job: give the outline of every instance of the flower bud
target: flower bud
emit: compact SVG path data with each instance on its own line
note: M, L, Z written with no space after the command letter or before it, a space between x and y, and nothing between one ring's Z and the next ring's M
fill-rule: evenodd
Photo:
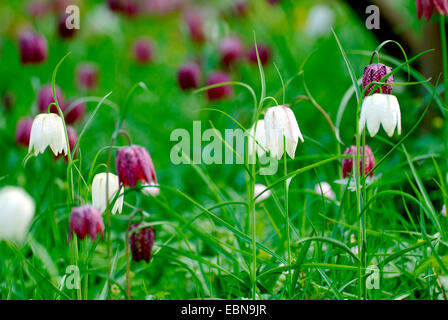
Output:
M138 223L131 226L129 230L131 232L129 242L130 240L130 245L131 249L132 257L134 261L138 262L142 260L146 261L146 263L149 263L151 257L153 244L155 239L155 231L153 227L148 227L132 232L135 229L139 227L142 223Z
M107 194L109 199L109 203L110 205L114 199L119 191L120 193L111 211L114 215L117 211L121 214L123 205L124 198L123 189L120 190L118 176L111 173L104 172L95 175L93 179L92 186L92 202L94 207L97 208L100 213L103 213L107 208Z
M101 215L97 209L89 205L85 205L73 208L71 213L70 220L68 240L70 240L74 232L82 241L88 234L94 242L95 241L99 232L102 240L104 233L104 226L103 219Z
M24 118L19 121L17 125L16 132L16 143L21 146L28 147L29 145L31 130L33 122L33 118Z
M84 117L85 113L86 107L85 103L82 102L75 105L73 105L73 101L69 100L63 109L64 114L66 123L69 124L73 124L79 121Z
M92 90L96 88L98 84L98 69L96 65L92 63L83 63L78 67L77 74L77 84L79 88L86 90Z
M242 43L240 39L236 37L227 37L222 40L220 44L220 50L221 62L224 66L228 67L235 62L240 59L243 54L243 47Z
M217 100L231 96L233 92L232 86L228 85L225 85L207 90L207 96L210 101ZM218 71L213 73L209 76L209 77L207 81L207 86L215 85L220 83L232 81L228 73Z
M262 65L265 65L271 58L271 51L267 46L258 44L257 46L259 58ZM250 62L256 65L258 64L257 55L255 45L250 48L248 55L248 58Z
M135 61L139 64L145 64L150 63L153 59L154 54L152 45L148 39L144 38L139 38L141 39L136 40L134 44L133 51Z
M25 237L34 215L35 209L35 205L34 201L22 188L7 186L0 189L0 240L4 239L15 242L21 242Z
M188 62L179 68L178 75L178 83L180 87L182 90L186 90L190 89L197 88L199 84L201 72L201 70L198 64L194 62Z
M342 160L342 164L343 178L345 178L351 174L353 167L353 162L356 155L356 146L351 146L344 151L344 155L351 155L351 158L345 158ZM364 174L361 175L368 174L372 178L374 173L372 170L375 165L375 161L373 153L370 147L366 145L365 148ZM360 147L359 158L360 172L362 172L363 146ZM354 172L353 175L354 177Z
M137 186L137 182L139 182L143 185L152 185L157 183L156 174L152 160L146 149L140 146L134 145L131 146L123 147L118 150L116 158L116 169L119 179L119 183L132 188Z
M50 104L55 102L54 98L53 97L52 86L50 85L44 85L40 90L38 94L38 107L40 112L42 113L46 113L48 112L48 108ZM56 97L58 101L60 107L62 108L63 104L64 104L62 91L61 90L57 85L55 85L55 89ZM58 114L57 106L53 105L50 108L50 112L53 113Z
M31 63L37 64L42 62L47 59L47 43L45 38L30 31L25 31L20 36L20 52L22 64L33 64Z
M378 82L386 75L392 72L391 68L380 63L376 64L372 64L365 67L362 82L364 90L371 82ZM393 89L393 85L387 84L383 84L381 87L383 94L391 94ZM383 80L383 82L388 83L394 83L394 76L392 73L390 76ZM365 93L365 96L368 96L375 85L371 84ZM380 93L380 88L378 86L373 93Z

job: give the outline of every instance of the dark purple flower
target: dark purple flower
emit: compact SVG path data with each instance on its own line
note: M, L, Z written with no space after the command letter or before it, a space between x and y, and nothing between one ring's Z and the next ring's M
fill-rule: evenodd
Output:
M85 103L82 102L75 105L73 105L73 100L69 100L66 104L63 109L65 120L67 124L73 124L79 121L84 117L85 113L86 107Z
M152 185L157 183L156 174L152 160L146 149L140 146L133 145L131 146L123 147L118 150L116 158L116 169L120 184L133 188L136 187L138 180L143 184L141 185Z
M50 104L55 102L53 97L52 86L50 85L44 85L40 90L38 96L38 107L41 113L45 113L48 111L48 107ZM63 96L62 92L58 86L56 84L55 89L55 91L58 102L61 108L61 110L64 103ZM58 114L57 106L53 105L52 105L49 112Z
M122 1L122 13L128 17L135 17L139 12L139 3L135 0L125 0L127 1Z
M248 11L248 4L246 0L239 0L234 3L234 10L236 13L237 14L242 17L246 16Z
M121 12L123 10L122 1L123 0L108 0L108 5L110 10L114 12Z
M380 63L376 64L372 64L365 67L362 82L364 90L371 82L379 82L383 77L392 72L392 68L391 68L383 64ZM393 85L387 84L383 84L385 85L381 85L382 93L385 94L391 94L393 89ZM394 76L392 73L390 76L383 80L383 82L390 83L394 83ZM365 96L369 95L375 85L372 84L366 91ZM379 86L373 93L380 93L380 89Z
M203 24L203 19L200 13L196 11L190 11L185 14L185 21L187 25L190 36L193 42L199 43L203 43L204 42L206 37L205 34Z
M220 44L220 50L221 62L224 66L229 67L233 63L240 59L243 56L244 52L243 46L241 40L237 37L232 36L223 39Z
M207 90L207 96L210 101L215 100L217 100L228 97L233 94L233 90L231 85L226 85ZM207 86L209 86L217 84L231 81L230 77L227 73L223 72L217 71L210 75L207 81Z
M40 1L36 1L34 2L33 2L29 5L28 9L30 16L34 18L38 18L45 15L47 13L48 13L51 8L50 4L46 2Z
M98 83L98 69L96 65L92 63L83 63L78 67L77 74L77 83L78 85L81 89L92 90L96 88Z
M24 31L20 36L20 50L21 60L23 64L37 64L42 62L47 59L47 43L45 37L41 36L29 31Z
M279 0L267 0L267 2L271 5L275 5L279 3L281 1Z
M351 174L353 167L353 162L356 155L356 146L351 146L344 151L344 155L351 155L351 158L345 158L342 160L342 164L343 178L345 178ZM372 178L374 173L372 170L375 165L375 161L373 153L370 147L366 145L365 148L364 174L361 175L367 174ZM359 162L360 166L360 172L362 172L362 165L363 149L361 145L359 154L360 160Z
M7 93L6 91L3 97L3 101L6 111L11 111L13 107L15 99L13 92L9 91Z
M65 14L61 15L60 16L58 22L58 31L61 38L67 39L72 38L75 34L77 30L76 28L68 28L66 22L68 16Z
M152 61L154 53L153 52L153 48L151 43L148 39L144 38L141 38L135 41L133 49L134 57L137 63L142 64L146 64Z
M271 51L268 47L264 45L258 44L257 46L259 58L262 65L265 65L270 60L271 56ZM254 44L249 51L248 56L249 61L254 64L258 65L257 54L256 49Z
M416 0L417 13L419 21L421 19L423 15L425 16L426 20L430 20L433 14L434 6L440 14L444 15L448 15L448 0Z
M75 145L77 141L78 136L76 130L72 127L68 125L67 126L67 133L69 142L70 152L72 152ZM55 155L55 159L59 159L62 155L62 153L61 153L56 156ZM67 163L68 159L68 156L64 156L64 159ZM74 158L76 158L77 153L78 149L77 149L75 153Z
M152 250L155 238L155 231L153 227L148 227L132 232L135 229L142 225L142 223L138 223L131 226L128 230L131 232L129 242L130 240L130 245L131 249L132 257L134 261L138 262L142 260L146 261L148 264L151 258Z
M16 142L17 144L22 146L27 147L29 146L30 135L33 122L33 118L24 118L19 121L17 125L16 132Z
M88 234L94 242L95 241L99 232L102 240L104 233L104 226L103 219L100 213L97 209L89 205L85 205L73 208L71 213L68 240L70 240L74 232L80 239L84 239Z
M187 63L180 67L178 71L178 83L180 87L182 90L186 90L194 88L197 88L199 84L201 72L200 66L195 62L187 62Z

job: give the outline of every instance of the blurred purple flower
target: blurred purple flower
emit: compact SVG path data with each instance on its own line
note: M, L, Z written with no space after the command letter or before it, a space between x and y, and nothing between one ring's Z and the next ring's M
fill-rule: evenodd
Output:
M190 36L193 42L199 43L203 43L204 42L206 38L204 30L203 21L202 15L198 12L194 11L188 11L185 15L185 21L187 25Z
M243 56L244 52L243 45L241 41L238 37L232 36L223 39L220 44L220 50L221 62L224 66L228 67L237 61Z
M85 103L82 102L75 105L73 105L73 100L70 100L64 105L63 110L64 114L66 123L69 124L73 124L79 121L84 117L85 113L86 107Z
M443 15L448 15L448 0L416 0L417 13L419 21L421 19L423 15L425 16L426 20L430 20L433 14L434 6L438 12Z
M271 51L266 45L258 44L257 45L258 53L260 60L261 64L264 65L270 61L271 57ZM248 53L248 58L251 63L258 65L257 54L256 49L254 44L250 49Z
M16 142L17 144L22 146L27 147L29 146L30 135L33 122L33 118L24 118L19 121L17 125L16 132Z
M42 62L47 59L47 43L44 37L34 33L30 31L24 31L20 36L20 52L21 60L23 64L37 64Z
M179 68L178 73L178 83L179 85L182 90L186 90L190 89L197 88L199 84L201 73L201 69L199 65L195 62L187 62Z
M356 155L356 146L351 146L344 151L344 155L351 155L351 158L345 158L342 160L342 164L343 178L345 178L351 174L353 167L354 158ZM370 177L373 177L374 172L370 171L375 167L375 161L373 153L370 147L366 145L365 148L365 152L364 173L360 175L369 174ZM361 145L359 153L360 155L359 166L360 164L360 172L362 172L362 167L363 167L362 163L363 149Z
M145 64L149 63L153 60L154 52L153 47L149 39L143 37L138 39L137 39L134 44L133 51L134 57L136 62L140 64Z
M50 104L55 102L53 96L52 89L51 85L44 85L40 90L38 96L38 106L40 113L44 113L48 112L48 107ZM55 91L58 102L62 110L64 103L63 95L61 90L56 84L55 87ZM50 109L50 112L58 114L57 106L53 105L52 105Z
M207 96L210 101L217 100L228 97L233 94L233 89L231 85L226 85L207 90ZM231 77L227 73L219 71L216 71L210 75L207 81L207 86L215 85L217 84L231 81Z
M82 63L84 64L80 64L77 70L77 84L79 88L87 90L92 90L96 88L98 84L98 68L95 64L91 63Z

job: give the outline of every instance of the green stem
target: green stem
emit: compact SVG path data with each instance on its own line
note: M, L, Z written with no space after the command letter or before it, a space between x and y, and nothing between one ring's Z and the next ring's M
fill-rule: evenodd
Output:
M445 104L447 101L447 96L446 92L448 89L448 65L447 42L446 38L445 17L441 13L440 18L440 26L442 54L443 76L444 74L444 94Z
M287 259L288 267L292 265L291 256L291 252L290 229L289 210L288 199L288 179L284 179L285 201L285 213L286 225L287 247ZM287 161L286 154L287 156L285 137L284 140L284 174L286 177L288 173L287 166ZM292 280L291 268L288 268L288 274L289 292L291 296L292 294L293 287Z

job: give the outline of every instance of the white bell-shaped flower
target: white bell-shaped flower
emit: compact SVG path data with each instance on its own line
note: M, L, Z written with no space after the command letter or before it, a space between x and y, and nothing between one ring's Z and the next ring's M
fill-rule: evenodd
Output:
M282 159L284 151L284 145L283 138L285 138L286 153L293 159L294 159L299 138L303 142L304 140L294 114L292 110L286 105L281 105L268 108L264 118L264 123L266 135L266 144L272 158Z
M376 136L381 124L390 138L397 127L398 134L401 134L401 116L400 107L397 99L394 95L377 93L366 97L363 102L361 112L359 123L359 132L362 132L366 124L371 137Z
M106 194L110 195L109 196L109 203L111 203L116 196L118 191L119 194L112 209L112 214L114 214L118 211L121 214L123 205L124 197L124 190L122 187L120 190L119 180L118 176L111 173L104 173L95 174L92 184L92 203L95 208L102 214L107 208L107 199ZM109 186L107 191L107 185Z
M336 196L334 192L331 187L331 185L327 182L323 181L323 182L316 184L314 189L315 193L320 194L327 198L334 200L335 200Z
M67 145L64 127L62 119L60 116L53 113L44 113L36 116L33 122L30 135L29 152L34 151L35 156L45 151L48 146L50 147L52 151L56 156L64 151L64 155L67 155Z
M255 184L254 187L254 196L257 197L255 201L257 203L258 203L270 197L272 192L270 191L272 190L266 190L267 188L265 185L261 184Z
M261 157L267 152L268 148L266 142L265 120L258 120L256 124L256 128L255 129L255 124L250 130L250 131L248 139L248 144L249 142L248 148L249 156L253 157L255 149L259 157Z
M18 187L6 186L0 190L0 240L4 239L15 242L22 242L28 230L35 211L35 205L34 201L23 189Z
M143 184L141 185L145 187L141 190L143 194L148 196L150 195L154 197L157 197L160 193L160 189L156 183L152 182L150 183Z

